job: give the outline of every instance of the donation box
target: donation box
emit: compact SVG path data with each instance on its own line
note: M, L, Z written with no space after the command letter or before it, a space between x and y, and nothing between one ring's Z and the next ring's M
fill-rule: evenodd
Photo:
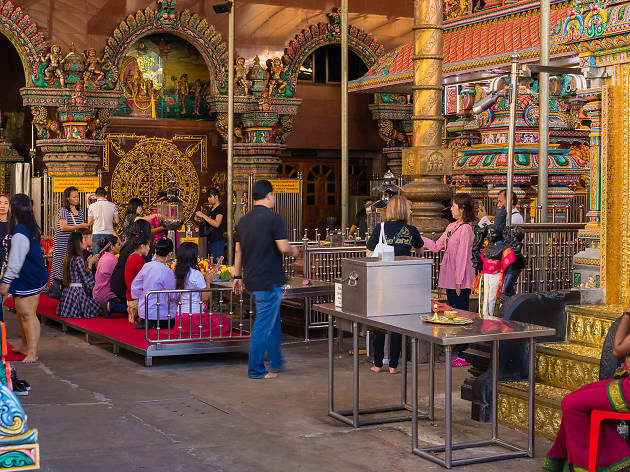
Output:
M432 260L403 256L397 256L394 261L383 261L375 257L364 258L342 259L341 263L342 271L342 309L347 312L369 317L376 316L421 313L427 313L431 311L431 286Z

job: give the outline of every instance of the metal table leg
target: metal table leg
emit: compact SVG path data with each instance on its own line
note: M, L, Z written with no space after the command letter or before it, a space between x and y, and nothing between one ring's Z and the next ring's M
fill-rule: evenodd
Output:
M446 369L445 376L445 427L446 431L445 444L445 466L450 469L452 466L452 368L451 364L452 346L445 346L445 365Z
M359 358L358 327L358 322L352 322L353 348L353 427L357 428L359 425Z
M334 321L332 315L328 315L328 415L332 414L334 411L334 341Z
M418 445L418 355L419 357L418 349L418 338L412 338L412 394L412 402L411 406L412 414L412 450L417 449ZM429 418L433 415L429 412Z
M445 346L446 361L445 400L446 434L444 446L431 446L418 448L417 428L412 427L412 452L430 461L450 469L455 466L489 462L522 457L534 457L534 423L535 407L534 403L535 389L535 338L529 338L529 380L530 384L528 394L528 449L498 438L498 417L497 413L499 361L499 341L492 341L492 398L493 402L492 421L492 439L463 443L453 443L452 436L452 400L451 396L452 382L452 371L451 364L452 346ZM474 457L458 459L453 459L451 451L488 446L497 446L509 450L507 452L480 457ZM413 393L417 395L417 388L414 381L412 388ZM436 453L444 452L444 457L439 457Z
M434 412L434 384L435 352L435 346L433 343L429 343L430 350L429 359L429 397L428 418L432 420L435 418Z
M535 416L535 338L529 338L529 374L528 378L529 380L528 403L528 457L534 457L535 443L535 426L534 422Z
M401 373L402 377L401 382L401 405L407 405L407 338L404 334L402 337L401 364Z

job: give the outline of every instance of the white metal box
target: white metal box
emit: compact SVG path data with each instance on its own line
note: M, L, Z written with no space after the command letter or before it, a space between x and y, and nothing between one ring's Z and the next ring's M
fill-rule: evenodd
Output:
M368 317L377 316L417 313L427 313L431 311L431 286L432 260L405 256L397 256L394 261L381 261L378 257L345 259L341 260L343 286L342 291L342 305L344 311Z

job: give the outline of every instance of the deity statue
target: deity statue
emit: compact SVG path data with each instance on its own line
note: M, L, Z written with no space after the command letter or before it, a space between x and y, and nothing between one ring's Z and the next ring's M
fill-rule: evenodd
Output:
M248 211L249 200L248 199L248 193L245 191L242 196L239 203L241 215L242 216L246 215Z
M186 114L186 101L189 94L189 89L188 78L187 74L182 74L177 84L178 90L178 98L180 105L181 109L180 110L180 114L182 115Z
M87 99L85 95L85 88L84 83L79 81L79 82L75 83L70 99L70 104L77 106L85 106L87 102Z
M243 90L243 95L247 96L249 92L249 83L246 77L247 70L246 72L245 62L246 62L244 57L238 56L235 61L234 72L234 84L236 88L235 94L238 94L239 91Z
M265 89L261 93L258 99L258 107L259 111L267 113L267 112L271 111L271 101L269 97L269 91Z
M269 80L267 89L269 90L269 95L271 96L280 95L284 93L287 86L286 82L281 76L284 71L281 58L276 57L267 61L267 68L269 75Z
M200 111L199 111L201 103L202 97L202 86L200 78L196 79L191 88L191 91L193 98L194 111L193 112L194 115L200 115Z
M61 47L55 44L51 46L50 51L46 56L39 56L40 61L47 64L44 70L44 75L47 80L53 80L56 76L59 80L61 88L65 88L65 81L62 67L65 61L72 53L68 53L64 58L61 53Z
M89 81L96 85L100 85L100 83L104 78L105 74L103 72L101 67L102 59L98 57L95 48L90 48L86 50L84 57L85 68L84 75L84 85L87 89Z
M505 299L515 293L515 286L521 271L525 265L522 253L522 242L524 234L520 227L506 227L503 235L493 224L483 228L478 234L472 250L472 259L474 268L481 272L480 295L480 311L483 316L494 316Z

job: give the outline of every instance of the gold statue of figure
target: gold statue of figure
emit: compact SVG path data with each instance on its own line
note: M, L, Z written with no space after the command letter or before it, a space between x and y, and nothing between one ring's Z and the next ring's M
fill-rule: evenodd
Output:
M96 84L102 80L103 80L105 75L102 71L101 67L102 59L98 57L95 48L88 48L85 53L84 56L85 69L84 74L84 84L87 89L89 81L91 81Z
M182 74L177 84L178 90L178 98L180 105L181 109L180 110L180 114L182 115L186 114L186 101L189 94L189 89L188 78L187 74Z
M287 85L286 81L281 78L281 75L284 69L281 58L276 57L269 61L268 60L269 85L268 87L270 96L274 96L274 94L281 94L285 92Z
M47 80L52 80L55 76L59 79L61 88L65 88L65 81L62 68L63 64L72 53L73 52L68 53L64 58L61 53L61 48L58 44L51 45L50 52L45 56L39 56L41 62L44 63L48 61L48 65L44 68L44 74Z
M235 59L235 69L234 84L237 88L241 86L244 90L244 95L247 96L249 91L248 81L246 77L247 73L245 65L245 58L240 56Z
M191 88L191 91L193 98L194 109L193 114L196 115L200 115L200 111L199 111L202 98L202 85L200 79L196 79Z

